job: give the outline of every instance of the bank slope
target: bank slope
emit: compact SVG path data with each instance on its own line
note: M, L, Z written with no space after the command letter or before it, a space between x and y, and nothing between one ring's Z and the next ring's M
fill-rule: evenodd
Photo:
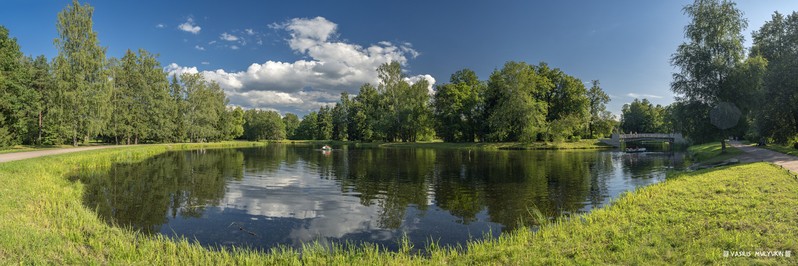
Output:
M798 262L795 254L798 250L798 213L795 208L798 203L798 180L784 170L766 163L757 163L731 167L718 170L687 173L625 195L606 208L597 210L587 215L547 226L534 235L523 232L517 232L505 237L504 245L500 244L503 240L490 241L474 247L505 263L516 261L529 261L537 263L612 264L699 264L720 263L743 264L757 263L794 264ZM784 251L792 251L792 257L756 257L754 251ZM734 251L751 252L751 257L732 257ZM724 257L724 251L729 251L730 257Z
M719 263L746 264L758 262L781 264L795 264L796 257L723 257L723 251L798 251L798 214L793 206L798 206L798 181L783 170L765 163L741 165L723 169L685 174L622 196L610 206L585 215L547 225L536 233L525 230L504 234L495 239L470 243L464 249L432 247L425 256L415 256L402 252L379 252L377 247L352 248L311 246L302 252L286 249L276 249L267 254L243 250L229 251L210 250L185 241L174 241L161 237L147 236L107 225L82 204L83 185L68 178L79 167L107 167L112 161L135 161L172 149L197 148L191 145L179 146L160 145L76 153L0 164L0 218L0 264L18 263L89 264L129 264L134 263L196 265L218 264L285 265L351 264L355 265L502 264L692 264Z

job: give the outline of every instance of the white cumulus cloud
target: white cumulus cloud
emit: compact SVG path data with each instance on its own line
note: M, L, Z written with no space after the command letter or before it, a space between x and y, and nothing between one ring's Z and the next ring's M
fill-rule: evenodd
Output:
M206 50L205 49L205 48L199 45L195 45L195 49L202 51Z
M187 21L179 25L178 28L179 29L183 31L189 32L193 34L197 34L201 31L201 27L195 24L194 20L192 18L188 18Z
M422 80L423 79L427 81L428 83L427 90L430 95L434 94L434 85L436 81L435 78L430 75L426 74L422 75L418 75L405 78L405 81L412 85Z
M199 73L198 69L195 67L182 67L174 63L171 63L165 67L165 71L171 76L172 75L178 75L178 76L184 73L188 73L192 74Z
M236 41L240 39L236 36L235 35L229 34L227 32L220 34L220 39L227 41Z
M649 94L648 94L629 93L626 95L631 98L649 98L658 99L663 98L662 96Z
M364 83L376 84L378 81L376 69L383 63L396 62L406 66L408 59L420 55L409 43L380 42L367 46L350 43L339 40L337 34L338 25L322 17L314 18L295 18L282 23L273 23L268 26L273 29L286 31L289 35L287 43L292 50L305 58L292 62L268 61L261 63L253 63L244 71L229 72L223 69L202 72L207 79L218 82L231 99L231 104L249 108L276 108L280 110L304 113L323 105L337 101L341 92L346 91L354 95ZM424 78L429 82L430 92L436 80L430 75L423 74L410 76L406 80L412 84ZM195 67L183 67L173 63L166 67L168 72L187 72L196 71Z

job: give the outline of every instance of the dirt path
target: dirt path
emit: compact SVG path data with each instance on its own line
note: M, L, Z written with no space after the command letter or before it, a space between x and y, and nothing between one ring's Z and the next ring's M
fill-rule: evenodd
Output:
M20 160L38 157L52 155L67 153L82 151L91 150L102 149L116 147L120 147L122 146L110 145L105 146L101 146L79 147L74 148L54 149L42 150L38 151L22 152L8 153L4 154L0 154L0 163L4 162Z
M769 162L779 165L793 172L798 173L798 157L777 152L762 148L757 147L750 145L745 145L737 141L730 141L731 146L741 150L745 153L736 157L742 162L758 162L762 161Z

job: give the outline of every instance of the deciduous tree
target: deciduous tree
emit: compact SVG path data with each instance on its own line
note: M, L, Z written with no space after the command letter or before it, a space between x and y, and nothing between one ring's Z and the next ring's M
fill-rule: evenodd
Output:
M742 97L747 89L734 85L735 80L733 76L736 70L745 58L742 32L747 26L747 22L743 17L742 13L733 2L724 0L698 0L682 9L691 18L691 22L685 28L685 36L688 40L680 45L671 59L671 63L680 70L673 75L671 88L678 96L677 100L684 103L679 108L703 108L699 110L686 111L697 116L680 117L681 119L694 121L685 123L693 125L684 134L695 139L701 139L709 137L717 138L718 134L701 134L715 131L705 129L714 127L709 123L709 108L720 102L730 102L739 105L748 100Z
M54 60L54 70L58 95L54 108L59 108L58 116L50 121L60 125L60 129L54 132L65 134L61 137L70 138L73 145L77 145L79 140L88 141L93 137L103 132L110 117L111 108L109 104L111 97L111 88L106 67L105 48L101 47L95 31L94 33L92 20L93 8L88 5L81 5L78 1L74 0L68 7L59 13L56 25L59 37L54 42L59 53Z

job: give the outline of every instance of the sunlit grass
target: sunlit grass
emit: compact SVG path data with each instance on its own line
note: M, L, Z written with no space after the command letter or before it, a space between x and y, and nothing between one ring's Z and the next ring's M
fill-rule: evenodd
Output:
M743 153L742 151L738 149L733 147L727 143L726 146L726 153L721 153L722 149L720 142L711 142L703 144L690 146L688 149L688 152L694 162L698 162L708 164L720 162L724 161L737 156Z
M368 244L361 246L309 243L301 250L279 247L264 253L241 249L205 248L186 240L173 240L160 236L150 236L107 225L82 204L83 184L65 179L79 167L107 168L113 162L128 162L139 161L167 150L258 145L241 142L205 145L189 144L143 146L83 152L4 163L0 164L0 218L0 264L57 264L236 265L429 265L452 264L456 265L621 264L657 265L668 264L794 264L796 258L722 257L723 251L789 250L798 252L798 215L794 208L798 203L798 181L785 171L765 163L749 164L683 174L624 195L605 208L595 210L589 214L559 219L544 225L536 233L525 228L480 241L472 241L461 247L442 247L433 242L415 246L428 248L421 256L414 252L414 244L404 239L398 252L389 252L376 245Z
M792 145L778 144L769 144L765 146L761 146L761 148L765 148L774 151L789 155L798 156L798 149L795 149Z

